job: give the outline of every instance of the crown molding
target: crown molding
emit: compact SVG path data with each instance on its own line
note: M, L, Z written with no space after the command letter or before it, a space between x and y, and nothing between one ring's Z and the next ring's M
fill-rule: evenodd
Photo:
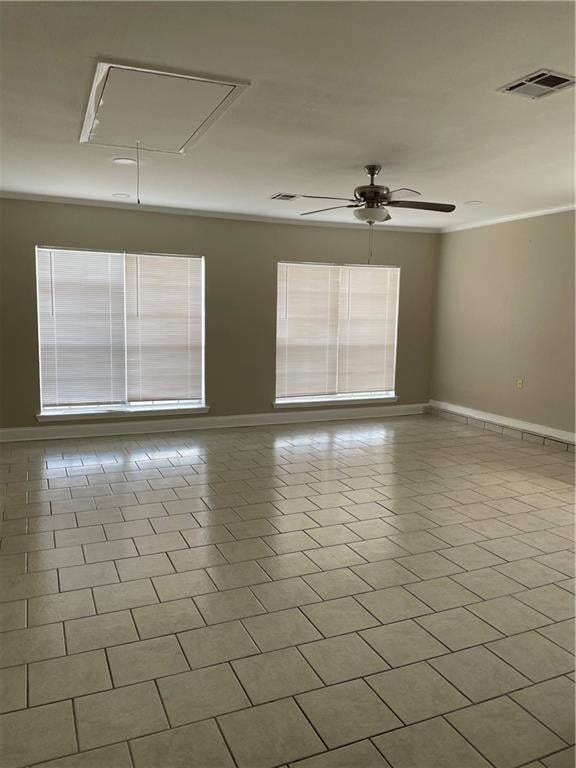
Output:
M490 219L479 222L465 224L444 228L441 230L443 234L470 229L478 228L503 223L543 216L564 212L576 210L576 204L571 204L554 208L538 210L509 216Z
M315 222L307 220L298 220L286 218L245 214L239 214L143 204L125 203L82 198L73 198L6 191L0 190L0 199L17 200L32 202L39 202L109 208L120 210L128 210L134 212L146 212L188 216L198 218L213 218L224 220L254 222L266 224L277 224L331 229L335 228L360 230L366 226L363 222ZM376 231L384 232L385 230L423 234L438 234L442 232L441 228L410 227L386 224L386 227L377 227Z

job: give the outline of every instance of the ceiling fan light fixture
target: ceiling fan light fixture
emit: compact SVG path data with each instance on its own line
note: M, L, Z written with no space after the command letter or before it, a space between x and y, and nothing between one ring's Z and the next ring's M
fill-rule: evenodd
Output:
M381 223L391 219L391 215L385 208L379 207L370 208L366 207L358 208L353 211L354 216L360 221L368 224Z

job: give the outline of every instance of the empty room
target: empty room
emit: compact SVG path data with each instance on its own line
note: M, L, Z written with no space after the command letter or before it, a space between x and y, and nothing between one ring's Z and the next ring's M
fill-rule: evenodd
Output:
M574 768L575 198L575 3L550 1L186 1L0 1L0 768Z

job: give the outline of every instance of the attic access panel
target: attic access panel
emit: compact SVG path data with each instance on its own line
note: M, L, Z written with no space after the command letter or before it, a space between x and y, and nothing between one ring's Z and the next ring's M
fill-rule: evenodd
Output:
M199 137L215 119L222 114L249 83L238 81L212 79L200 76L173 73L101 62L97 66L79 142L133 149L139 141L141 149L170 153L182 153L188 144Z

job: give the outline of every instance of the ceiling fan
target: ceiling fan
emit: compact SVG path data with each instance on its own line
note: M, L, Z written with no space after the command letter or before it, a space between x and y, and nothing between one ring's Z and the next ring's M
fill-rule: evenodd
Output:
M370 164L364 167L370 179L369 184L359 186L355 188L352 198L310 195L300 195L299 197L314 199L335 200L346 201L347 205L339 205L303 213L299 215L306 216L342 208L352 208L357 219L370 225L387 221L392 218L387 208L392 207L426 210L449 213L455 211L455 205L449 204L405 200L409 198L419 196L419 192L406 188L402 188L391 191L388 187L375 184L374 180L381 170L381 165Z

